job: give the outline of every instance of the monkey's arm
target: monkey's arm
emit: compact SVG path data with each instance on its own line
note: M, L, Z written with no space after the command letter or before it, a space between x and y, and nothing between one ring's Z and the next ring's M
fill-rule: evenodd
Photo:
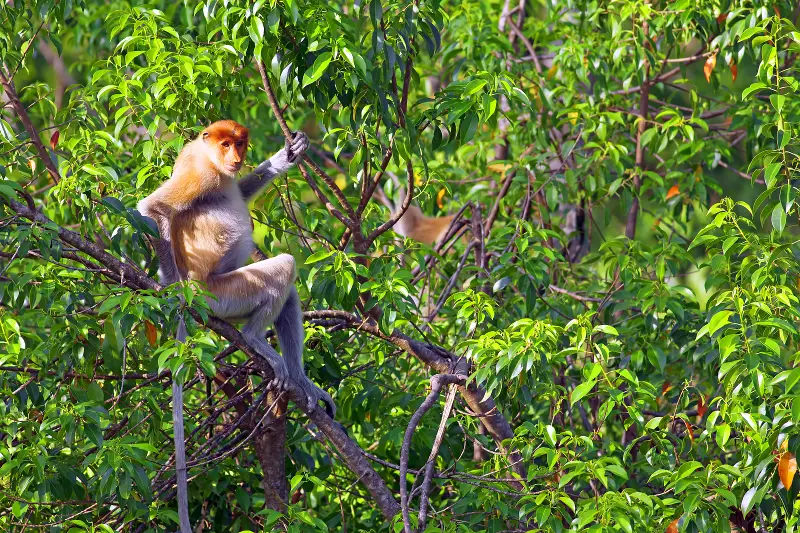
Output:
M137 204L137 209L144 215L154 220L159 230L160 238L151 240L159 260L159 275L161 284L166 286L175 283L181 279L176 264L172 247L170 222L175 209L159 199L158 190Z
M263 162L250 174L240 180L238 184L243 197L246 201L250 199L260 191L273 179L277 176L286 172L297 162L308 147L309 143L307 136L301 131L295 133L294 137L291 143L287 142L285 148L280 150L269 159Z

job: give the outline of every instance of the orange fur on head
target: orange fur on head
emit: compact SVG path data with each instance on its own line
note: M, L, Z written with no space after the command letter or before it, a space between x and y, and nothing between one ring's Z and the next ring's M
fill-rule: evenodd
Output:
M211 124L194 140L184 146L177 159L173 171L173 183L165 193L165 200L171 205L180 205L201 196L206 192L219 188L227 181L231 180L244 164L249 138L249 129L232 120L223 120Z
M205 144L209 158L215 165L220 172L229 176L233 176L242 168L248 146L249 136L249 130L245 127L232 120L222 120L212 124L203 131L199 137Z

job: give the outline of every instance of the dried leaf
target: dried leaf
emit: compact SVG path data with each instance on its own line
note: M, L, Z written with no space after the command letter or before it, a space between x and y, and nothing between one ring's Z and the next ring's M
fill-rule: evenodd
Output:
M707 59L704 65L703 69L705 77L708 83L710 83L711 75L715 67L716 63L716 52Z
M679 185L673 185L668 191L666 197L667 201L673 197L680 195L680 190L678 186Z
M31 171L35 173L37 165L36 164L36 160L34 159L29 159L28 162L29 168L30 166Z
M569 119L571 124L574 125L576 124L578 116L578 112L569 112L567 115Z
M441 209L443 209L443 199L445 195L446 191L447 190L443 188L437 193L436 202L437 206Z
M662 395L666 395L666 394L672 387L669 381L665 381L662 386L662 392L661 390Z
M496 172L500 173L504 173L512 167L512 165L508 163L498 162L494 162L487 165L487 169Z
M299 489L293 493L291 500L292 505L293 504L297 504L301 499L303 495L302 491L303 490Z
M558 70L558 65L554 64L547 70L546 75L546 79L550 80L551 79L555 76Z
M790 489L797 469L797 463L795 455L792 453L787 451L782 454L778 465L778 473L781 481L787 491Z
M738 72L738 67L732 58L729 64L732 78L733 79L731 80L735 82L737 78Z
M678 533L678 528L679 518L677 518L671 522L666 530L666 533Z
M702 419L707 411L707 406L703 395L700 395L697 406L697 414L700 419Z
M719 24L723 24L726 20L728 17L728 13L720 13L722 14L718 15L716 19Z
M56 129L51 136L50 141L50 145L53 150L55 150L59 140L60 135L60 131Z
M149 321L145 321L145 334L149 344L152 346L155 346L157 341L157 330L155 326Z
M691 425L687 420L683 419L681 419L686 427L687 431L687 433L692 443L694 443L694 438L693 431Z

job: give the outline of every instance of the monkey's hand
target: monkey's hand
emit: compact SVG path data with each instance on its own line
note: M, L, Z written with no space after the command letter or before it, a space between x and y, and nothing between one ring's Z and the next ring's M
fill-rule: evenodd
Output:
M309 379L305 377L300 384L307 397L308 409L314 409L320 400L324 401L326 412L331 418L335 418L336 407L329 393L316 385Z
M295 132L295 133L291 142L286 141L286 146L284 149L286 152L288 161L293 164L299 160L305 152L309 146L309 141L307 135L301 131Z
M269 160L269 166L272 172L277 174L281 174L287 171L299 161L309 145L308 137L303 132L299 131L294 134L292 141L286 141L286 146L272 156Z

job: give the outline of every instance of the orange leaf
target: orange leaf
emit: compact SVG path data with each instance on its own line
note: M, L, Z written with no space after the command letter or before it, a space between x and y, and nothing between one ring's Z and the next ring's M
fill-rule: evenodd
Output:
M60 134L59 130L55 130L50 139L50 144L52 149L55 150L58 142L59 140Z
M684 419L681 419L686 427L687 431L688 434L692 443L694 442L694 437L692 428L690 423Z
M672 388L670 383L669 381L665 381L662 386L662 395L664 395Z
M705 404L705 400L703 395L700 395L698 402L697 409L697 413L698 417L702 419L702 418L705 414L707 411L707 405Z
M781 14L778 7L774 5L773 4L773 9L776 14L780 19L781 15Z
M735 62L731 58L730 64L730 68L732 79L735 82L737 78L738 72L738 67Z
M36 163L35 159L29 159L28 162L29 168L30 166L31 171L35 173L36 169Z
M721 24L725 22L728 17L728 13L721 13L716 19L719 24Z
M788 450L788 438L785 438L781 444L779 448L785 451Z
M678 529L679 517L671 522L666 530L666 533L678 533Z
M666 197L667 200L671 199L672 197L677 196L680 194L680 190L678 186L677 185L673 185L668 191Z
M715 67L716 63L716 52L707 59L704 65L703 69L705 77L708 83L710 83L711 75Z
M446 191L446 189L442 188L437 194L436 200L437 206L441 209L443 209L443 199L445 195Z
M782 454L778 466L778 473L781 481L787 491L790 489L797 469L797 463L795 455L792 453L787 451Z
M157 341L157 328L149 321L145 321L145 334L148 341L151 346L155 346Z

